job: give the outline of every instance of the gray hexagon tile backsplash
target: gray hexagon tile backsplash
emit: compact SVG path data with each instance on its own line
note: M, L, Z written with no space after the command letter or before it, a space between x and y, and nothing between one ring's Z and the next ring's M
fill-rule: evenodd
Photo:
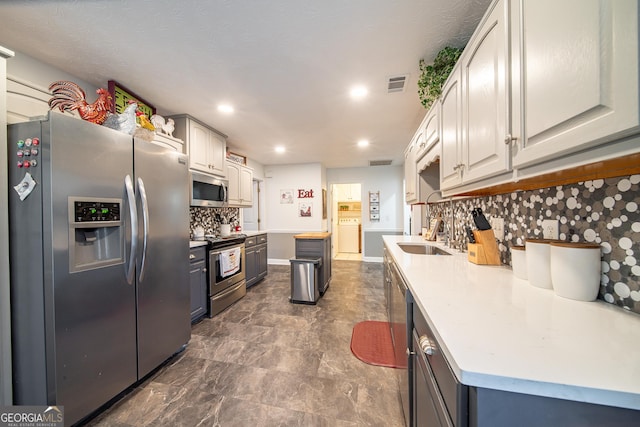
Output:
M441 202L431 208L445 218L454 218L454 241L466 248L465 225L474 228L471 212L473 208L480 207L487 217L502 217L505 221L505 237L499 245L503 264L510 265L510 246L523 245L526 238L542 238L542 220L554 219L559 221L559 238L566 241L599 243L602 249L602 272L599 298L640 314L640 174L623 177L594 180L559 186L492 196Z

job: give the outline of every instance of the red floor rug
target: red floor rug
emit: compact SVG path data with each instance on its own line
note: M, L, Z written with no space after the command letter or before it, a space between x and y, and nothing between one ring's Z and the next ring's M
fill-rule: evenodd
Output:
M364 321L356 324L353 329L351 343L351 351L357 358L366 363L373 365L396 368L406 368L406 363L402 366L397 365L395 361L394 352L388 322L376 321Z

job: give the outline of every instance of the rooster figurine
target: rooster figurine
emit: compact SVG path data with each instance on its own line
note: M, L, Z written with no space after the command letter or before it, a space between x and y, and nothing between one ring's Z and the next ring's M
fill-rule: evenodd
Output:
M121 114L112 114L107 117L103 124L103 126L123 132L131 135L135 132L136 126L136 120L137 102L133 101L129 101L129 104Z
M173 137L173 132L175 129L175 121L171 118L167 119L166 124L164 118L159 115L155 114L151 116L151 122L156 129L156 133L160 133L162 132L171 137Z
M49 105L51 109L57 108L61 111L72 111L77 110L81 118L85 120L99 125L104 123L111 109L112 103L112 99L108 91L102 88L97 89L98 99L92 104L86 103L86 96L84 90L74 83L69 81L55 81L48 87L53 96L49 101Z

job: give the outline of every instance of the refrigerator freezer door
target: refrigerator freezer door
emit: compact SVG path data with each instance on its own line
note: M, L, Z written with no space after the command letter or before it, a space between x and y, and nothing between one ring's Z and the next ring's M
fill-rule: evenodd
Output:
M56 374L55 400L46 403L56 403L65 407L65 421L72 423L91 412L124 390L136 380L135 291L135 287L127 283L124 272L126 253L129 244L123 221L105 231L95 228L96 236L118 234L115 247L104 247L117 255L110 265L97 263L96 267L83 267L82 271L70 272L73 263L71 246L79 238L70 224L73 219L70 199L105 199L121 201L121 213L128 209L124 197L124 176L133 173L131 136L60 114L50 114L48 144L42 147L44 153L50 152L48 161L43 162L43 174L50 173L50 179L43 176L42 185L50 188L43 198L45 236L51 234L51 252L45 251L45 260L52 255L52 269L52 278L45 277L46 310L53 311L55 335L55 357L51 348L47 350L47 357L55 358ZM81 234L92 229L79 229ZM96 244L88 241L84 245Z
M138 378L142 378L180 349L190 338L189 235L189 185L187 156L141 140L135 140L134 161L139 220L137 286Z

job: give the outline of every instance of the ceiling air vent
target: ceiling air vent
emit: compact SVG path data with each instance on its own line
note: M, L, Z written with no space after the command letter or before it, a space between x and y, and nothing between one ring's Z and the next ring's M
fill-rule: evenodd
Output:
M392 160L370 160L369 162L369 166L388 166L392 164Z
M409 75L399 75L395 76L388 77L388 93L404 92L406 83L408 79Z

